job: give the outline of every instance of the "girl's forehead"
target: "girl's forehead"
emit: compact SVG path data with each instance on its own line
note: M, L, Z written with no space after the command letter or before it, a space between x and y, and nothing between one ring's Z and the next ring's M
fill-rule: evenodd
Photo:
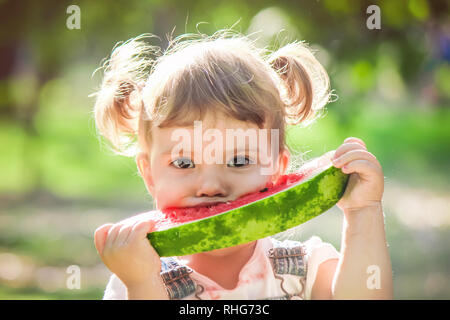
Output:
M255 129L255 130L259 129L258 125L250 121L242 121L226 115L214 114L210 113L202 119L194 120L191 122L180 124L179 125L175 124L165 127L154 127L153 136L159 135L163 137L167 135L172 134L173 131L183 129L193 132L196 130L200 130L204 131L212 129L216 129L224 132L228 129L233 130L243 129L241 130Z

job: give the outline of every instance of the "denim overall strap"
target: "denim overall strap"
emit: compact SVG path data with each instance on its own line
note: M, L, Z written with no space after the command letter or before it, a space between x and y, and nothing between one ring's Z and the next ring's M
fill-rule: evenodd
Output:
M181 299L194 293L196 294L196 297L200 299L198 296L201 292L197 293L196 292L197 286L194 282L190 276L190 272L191 274L193 270L186 266L179 264L174 258L170 257L161 258L161 277L164 282L166 289L170 299L174 300Z
M273 300L281 300L302 298L305 287L305 281L307 269L306 250L302 243L294 241L285 241L281 242L272 238L273 248L269 249L268 256L272 265L275 278L281 281L280 283L281 289L284 293L284 296L267 298ZM193 281L190 275L193 271L189 267L182 265L175 259L171 257L163 257L161 260L161 276L164 282L170 299L182 299L194 293L197 299L201 299L199 296L204 290L203 286ZM299 281L302 289L299 293L289 293L283 286L285 280L283 276L287 274L294 275L299 277Z
M306 254L306 248L301 242L291 241L287 241L281 242L275 239L271 239L274 247L269 250L268 255L272 265L275 278L281 280L280 285L281 289L284 293L284 296L273 298L271 299L301 299L304 293L306 278L307 267ZM301 291L297 293L289 293L283 286L285 278L282 276L288 274L300 277L298 278L301 285Z

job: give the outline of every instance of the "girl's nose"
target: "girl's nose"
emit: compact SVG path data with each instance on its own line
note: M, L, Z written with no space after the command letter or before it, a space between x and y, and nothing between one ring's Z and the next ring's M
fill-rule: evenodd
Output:
M224 184L222 180L219 175L209 173L205 173L201 179L197 190L196 197L227 197L227 189Z

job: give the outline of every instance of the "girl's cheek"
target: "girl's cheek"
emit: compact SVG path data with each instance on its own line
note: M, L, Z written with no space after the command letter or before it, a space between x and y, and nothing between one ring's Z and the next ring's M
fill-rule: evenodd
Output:
M164 179L164 181L157 182L157 186L156 191L154 196L157 204L158 209L163 209L169 207L175 207L182 206L182 200L186 198L189 194L189 186L186 186L183 181L179 181L172 179Z
M257 166L256 168L247 174L237 176L232 180L234 183L234 189L238 197L248 193L257 191L265 187L267 183L271 180L271 175L262 175L260 170Z

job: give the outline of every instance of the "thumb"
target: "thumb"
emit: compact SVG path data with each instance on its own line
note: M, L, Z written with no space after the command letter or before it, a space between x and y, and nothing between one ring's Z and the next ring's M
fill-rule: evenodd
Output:
M95 246L99 254L102 255L103 250L109 230L113 225L112 223L108 223L101 226L95 230L94 237Z

